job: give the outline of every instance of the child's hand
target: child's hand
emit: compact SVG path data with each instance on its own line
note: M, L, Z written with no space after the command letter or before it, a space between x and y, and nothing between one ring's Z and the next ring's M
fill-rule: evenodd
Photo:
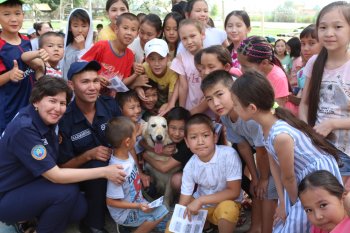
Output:
M42 59L44 61L42 62L47 62L49 59L49 55L45 49L42 49L38 50L38 58Z
M144 73L145 71L143 65L140 63L138 63L134 62L133 65L133 69L135 74L140 75Z
M334 128L333 122L332 119L328 119L323 121L319 124L314 126L314 129L316 132L324 137L326 137L331 133Z
M81 50L85 48L85 39L83 35L78 35L78 36L74 38L74 42L75 41L77 46L79 50Z
M184 213L184 219L187 215L188 217L188 218L191 222L191 216L193 215L197 215L199 210L202 208L202 204L199 199L195 199L189 204L188 204L186 209Z
M110 85L110 81L106 78L102 76L98 76L101 84L101 87L106 87Z
M151 212L152 210L153 209L149 207L147 203L140 203L139 209L144 212L147 213Z
M267 190L268 183L268 179L259 179L258 183L255 189L255 195L258 199L263 200L266 194Z
M139 98L143 101L148 101L148 100L145 95L143 88L139 87L135 88L135 90Z
M140 174L140 178L144 188L146 188L150 186L150 180L151 180L150 176L147 175L142 172L138 173Z
M163 116L169 112L174 106L171 106L167 103L163 104L159 109L158 112L158 116Z
M164 146L162 153L163 154L168 156L172 156L175 152L176 151L176 147L174 143L172 144L171 144Z
M284 223L286 219L287 215L286 216L285 206L283 202L280 202L276 209L274 216L274 220L273 224L274 226L280 221L282 221Z
M24 73L23 71L19 69L18 64L16 60L13 60L14 65L12 69L8 72L10 72L9 75L10 80L14 82L17 82L23 79Z
M148 84L149 80L150 79L146 76L148 75L140 75L138 76L137 76L133 84L134 86L139 87L152 87Z

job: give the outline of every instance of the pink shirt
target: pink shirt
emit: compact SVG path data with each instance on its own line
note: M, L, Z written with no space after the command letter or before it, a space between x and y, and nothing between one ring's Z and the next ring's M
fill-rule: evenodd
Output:
M170 68L171 69L180 75L184 76L186 78L188 85L188 90L186 102L185 107L186 109L190 110L199 104L204 97L200 87L201 83L201 80L200 75L194 64L194 56L186 50L177 54L177 55L173 60L171 65Z
M289 96L288 84L288 80L286 75L283 70L279 67L275 65L273 65L273 68L267 76L267 78L272 86L275 94L275 99L276 99Z
M311 227L310 233L349 233L350 231L350 219L349 217L345 217L333 230L329 232L327 231L322 230L314 226Z

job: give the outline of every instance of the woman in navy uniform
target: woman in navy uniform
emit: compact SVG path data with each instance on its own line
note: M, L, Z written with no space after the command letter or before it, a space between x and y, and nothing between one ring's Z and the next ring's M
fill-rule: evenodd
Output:
M11 223L37 218L38 222L36 232L41 233L46 232L55 233L64 231L68 223L78 221L85 216L87 210L85 198L80 194L78 185L73 183L98 178L106 178L117 183L123 183L125 174L120 166L111 166L87 169L79 169L59 168L56 164L59 151L59 143L57 123L64 113L72 95L71 91L63 79L52 78L43 76L35 85L32 91L29 105L21 110L7 126L0 139L0 221Z

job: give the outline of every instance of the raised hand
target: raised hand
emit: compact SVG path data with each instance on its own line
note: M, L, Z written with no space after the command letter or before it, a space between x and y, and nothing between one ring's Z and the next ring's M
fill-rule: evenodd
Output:
M24 73L23 71L19 69L18 64L16 60L13 60L14 66L13 64L13 68L8 72L10 72L9 75L10 80L14 82L18 82L24 78Z

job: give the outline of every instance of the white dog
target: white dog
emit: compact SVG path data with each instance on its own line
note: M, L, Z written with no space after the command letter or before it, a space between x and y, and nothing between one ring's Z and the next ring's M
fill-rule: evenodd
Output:
M162 156L155 153L162 153L163 147L172 143L172 142L168 134L167 120L163 117L155 116L150 117L148 122L145 123L142 134L143 138L150 147L154 148L154 153L151 151L146 151L150 156L157 160L162 161L167 161L170 157ZM170 183L170 179L173 173L179 170L179 168L174 169L165 174L160 172L150 165L151 164L146 163L145 166L146 171L148 171L153 179L155 180L156 184L156 188L158 193L164 193L164 204L168 207L171 202L173 197L172 190Z

